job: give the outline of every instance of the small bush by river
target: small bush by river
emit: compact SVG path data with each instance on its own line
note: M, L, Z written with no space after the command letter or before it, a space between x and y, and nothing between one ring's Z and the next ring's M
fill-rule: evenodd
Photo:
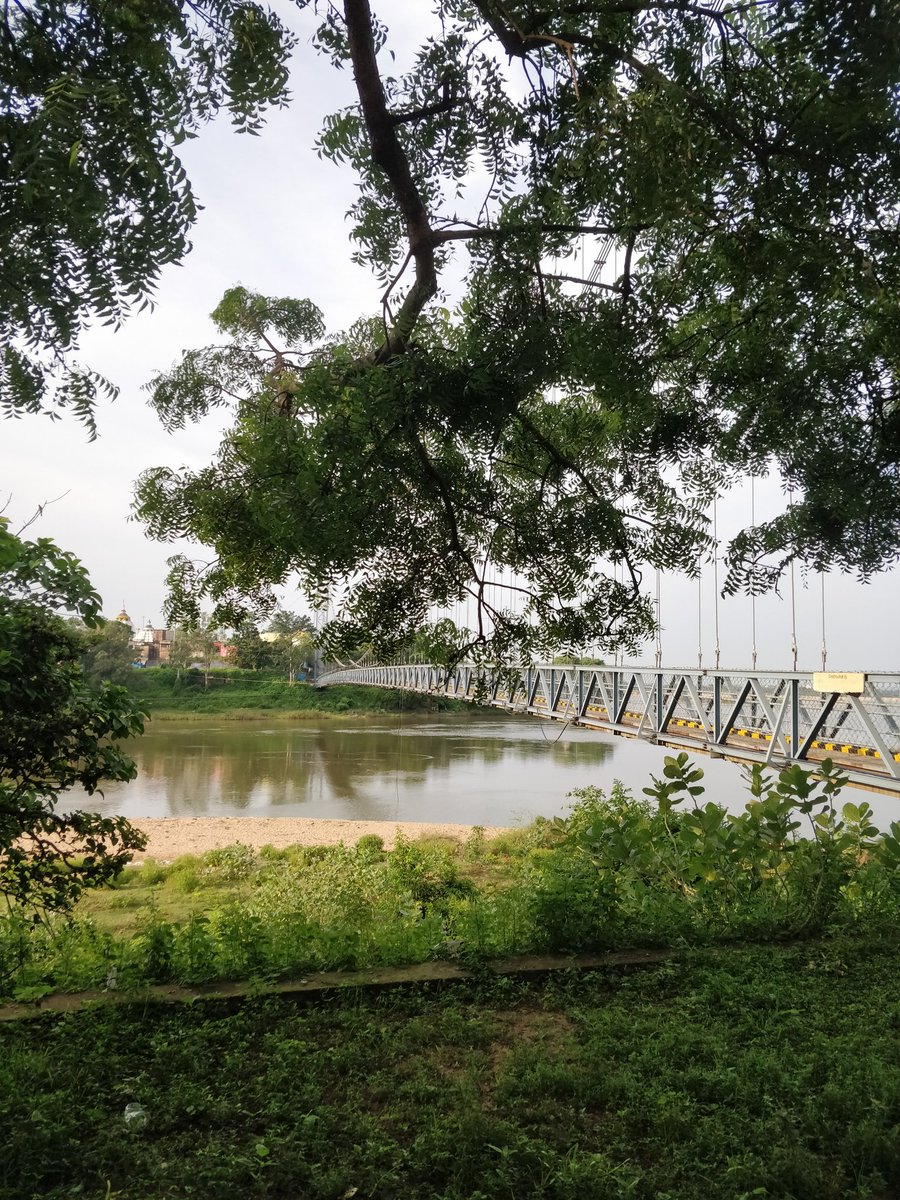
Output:
M778 941L838 933L894 936L900 924L900 822L883 835L873 827L867 802L842 800L843 779L828 762L817 780L796 766L772 778L751 772L747 808L738 816L703 798L702 772L683 755L666 759L665 772L639 800L617 785L608 796L593 787L575 793L571 814L489 840L476 828L466 843L403 840L387 854L377 838L365 837L354 846L251 850L241 844L165 865L150 863L127 871L116 887L89 895L74 918L35 925L22 913L0 923L0 977L5 993L25 1000L51 991L175 981L186 983L295 975L317 969L362 968L457 956L469 960L523 952L608 950L629 947L697 947L745 941Z
M209 673L208 682L201 671L176 669L166 666L133 671L128 681L129 689L155 719L163 719L170 714L183 718L190 715L229 715L237 720L276 713L295 718L411 712L454 711L468 706L461 701L384 689L346 685L318 689L307 683L291 682L271 672L230 669L218 669Z

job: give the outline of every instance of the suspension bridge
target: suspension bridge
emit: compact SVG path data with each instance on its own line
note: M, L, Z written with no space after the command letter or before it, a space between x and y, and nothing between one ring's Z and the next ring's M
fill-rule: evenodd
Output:
M777 769L796 763L809 767L830 757L856 786L900 796L900 674L780 672L547 665L537 664L497 671L464 664L448 671L429 664L406 665L330 667L318 677L317 686L349 683L438 695L573 724L627 738L639 738L658 745L698 752L743 763L761 763Z

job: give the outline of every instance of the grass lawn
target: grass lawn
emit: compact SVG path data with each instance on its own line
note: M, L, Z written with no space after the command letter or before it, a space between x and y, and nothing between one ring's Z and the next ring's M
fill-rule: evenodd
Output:
M896 946L834 941L692 954L686 961L629 973L598 973L527 986L510 981L382 993L337 993L306 1008L289 1001L247 1001L237 1013L217 1016L210 1007L97 1009L0 1027L0 1197L5 1200L78 1196L130 1200L183 1197L305 1200L520 1197L733 1200L744 1197L888 1199L900 1195L900 955ZM128 1103L140 1103L150 1116L144 1129L126 1128L123 1113Z

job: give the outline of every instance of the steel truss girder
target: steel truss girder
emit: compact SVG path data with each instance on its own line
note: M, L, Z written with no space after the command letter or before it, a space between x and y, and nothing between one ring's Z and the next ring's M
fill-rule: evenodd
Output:
M814 691L812 674L727 670L715 671L642 668L574 667L538 664L498 672L464 663L449 672L427 664L350 667L324 672L316 686L349 683L436 694L577 724L598 730L750 763L759 762L778 767L797 762L809 766L831 756L855 785L900 794L900 675L868 674L862 695Z

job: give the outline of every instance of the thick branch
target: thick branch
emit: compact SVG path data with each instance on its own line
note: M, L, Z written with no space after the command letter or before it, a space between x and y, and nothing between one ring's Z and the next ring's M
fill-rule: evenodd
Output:
M389 110L377 63L372 16L368 0L345 0L344 11L353 71L373 160L387 178L405 222L411 251L415 261L415 281L375 357L377 361L384 361L405 351L408 339L422 310L437 289L433 234L424 201L412 175L409 159L396 134L396 120Z

